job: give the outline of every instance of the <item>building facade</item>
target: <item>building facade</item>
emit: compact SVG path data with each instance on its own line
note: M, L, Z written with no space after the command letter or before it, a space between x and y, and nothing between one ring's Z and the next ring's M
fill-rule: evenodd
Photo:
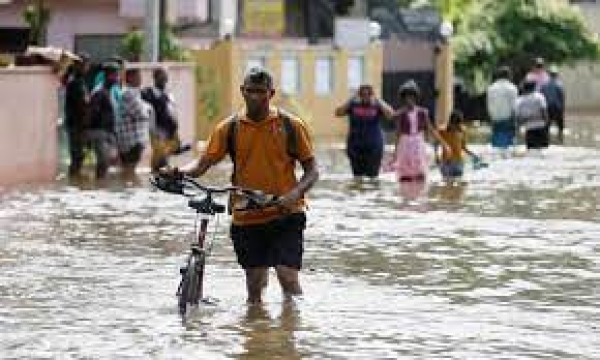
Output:
M83 51L91 55L94 59L101 60L119 53L121 40L125 34L134 29L143 28L144 23L146 0L44 0L44 7L49 10L50 18L47 29L47 45L57 47L76 52ZM181 22L203 22L209 19L210 0L167 0L166 13L167 20L174 23ZM6 3L0 3L0 27L10 27L25 28L29 26L22 17L26 7L32 2L25 0L13 0Z
M561 69L561 75L565 88L567 103L567 108L574 111L581 110L591 110L595 111L600 109L600 63L583 62L575 66L565 67ZM586 21L588 26L600 36L600 1L596 0L570 0L571 3L579 7L583 16Z

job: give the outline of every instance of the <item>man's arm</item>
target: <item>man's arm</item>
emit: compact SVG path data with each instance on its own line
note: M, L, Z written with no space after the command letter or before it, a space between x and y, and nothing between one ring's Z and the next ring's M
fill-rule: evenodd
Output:
M318 167L316 161L314 157L313 157L301 162L303 170L303 174L301 178L295 188L293 189L279 200L279 205L288 208L292 208L296 204L299 199L303 197L306 192L316 183L319 177Z
M340 117L345 116L348 114L349 106L350 108L351 99L335 109L335 116Z
M392 119L394 116L394 111L393 109L385 100L381 99L377 99L377 101L384 115L387 119Z
M203 155L198 159L196 159L185 165L180 168L179 171L186 175L194 177L200 177L204 175L208 170L211 167L218 162L211 159L210 160L207 156Z

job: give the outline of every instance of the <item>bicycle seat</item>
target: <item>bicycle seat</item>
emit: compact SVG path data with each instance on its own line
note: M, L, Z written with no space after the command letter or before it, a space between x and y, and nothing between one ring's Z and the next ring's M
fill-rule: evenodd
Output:
M201 199L193 198L188 201L188 206L193 209L194 209L198 212L205 214L209 214L224 213L226 209L225 206L214 202L207 198Z

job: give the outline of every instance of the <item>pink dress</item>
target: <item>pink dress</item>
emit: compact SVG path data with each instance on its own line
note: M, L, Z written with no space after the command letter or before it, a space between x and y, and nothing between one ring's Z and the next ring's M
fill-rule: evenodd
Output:
M394 165L398 181L413 180L420 180L426 177L428 169L428 158L426 150L426 144L423 130L419 130L419 122L416 108L408 113L408 118L410 127L409 134L403 133L399 137L396 157L396 161Z

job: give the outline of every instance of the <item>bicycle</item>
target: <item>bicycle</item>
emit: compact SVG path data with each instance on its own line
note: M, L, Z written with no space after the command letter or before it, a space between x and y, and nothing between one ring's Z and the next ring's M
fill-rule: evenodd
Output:
M185 266L180 269L181 279L177 291L179 314L185 319L189 309L198 306L201 300L204 300L203 288L206 259L210 252L212 246L206 246L208 226L211 219L226 211L226 206L215 202L214 194L225 194L241 196L248 202L240 209L245 210L259 209L276 205L278 200L277 196L266 194L260 191L241 188L236 186L214 187L202 185L192 178L180 174L176 176L154 175L150 177L150 182L155 188L168 193L186 196L188 200L188 206L196 211L195 228L195 241L191 245ZM200 225L198 228L198 219L200 219ZM200 197L200 193L205 194Z

